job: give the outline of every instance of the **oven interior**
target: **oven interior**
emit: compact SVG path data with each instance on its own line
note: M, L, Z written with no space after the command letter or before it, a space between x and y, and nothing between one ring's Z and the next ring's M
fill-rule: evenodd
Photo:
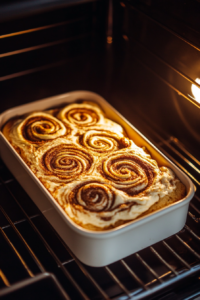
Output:
M2 161L0 161L0 298L5 299L89 299L199 299L200 295L200 139L200 120L199 116L200 98L198 92L200 73L200 1L196 0L143 0L51 1L9 1L1 1L0 8L0 87L1 93L0 112L18 105L74 90L90 90L100 94L191 178L196 188L196 193L190 204L186 225L179 233L106 267L94 268L84 265L73 255L12 175Z

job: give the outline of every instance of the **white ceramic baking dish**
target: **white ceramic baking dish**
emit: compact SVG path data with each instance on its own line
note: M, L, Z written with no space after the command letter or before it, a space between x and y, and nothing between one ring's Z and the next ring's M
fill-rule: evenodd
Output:
M71 103L79 99L91 100L97 102L105 112L107 117L122 125L125 129L129 137L139 146L146 146L153 158L157 160L160 166L163 165L168 166L175 172L177 176L184 184L187 190L187 194L185 198L167 207L124 225L117 228L106 231L95 232L84 229L77 225L67 216L59 205L36 177L9 143L1 132L0 135L0 147L1 157L9 169L58 233L77 257L84 263L88 265L97 267L109 264L125 257L172 235L176 233L182 229L186 220L189 202L192 198L194 193L194 186L189 178L171 162L134 127L127 121L111 106L100 96L94 93L87 91L75 91L13 108L2 113L0 117L0 124L1 128L10 118L22 115L26 113L38 110L44 110L64 104Z

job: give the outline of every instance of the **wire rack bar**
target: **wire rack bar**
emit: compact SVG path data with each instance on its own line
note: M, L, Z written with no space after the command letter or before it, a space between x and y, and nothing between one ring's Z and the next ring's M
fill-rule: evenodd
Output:
M6 184L14 181L14 179L9 179L3 182L6 183ZM1 186L1 182L0 184Z
M200 185L200 182L189 172L172 156L166 151L162 148L162 144L166 143L165 142L165 141L159 134L155 132L150 128L148 129L151 131L153 131L154 135L161 141L160 143L156 142L154 142L155 146L156 144L159 149L161 145L162 151L162 152L178 165L185 173L189 176L199 185Z
M51 255L64 274L71 282L78 291L82 297L86 300L90 300L83 290L81 288L74 279L71 275L62 264L58 257L57 256L51 248L45 239L37 228L34 224L30 218L24 210L16 198L7 186L3 183L6 189L18 205L25 216L28 222L36 233L43 243L47 250ZM15 228L14 223L12 226ZM25 242L26 244L26 241Z
M193 48L198 51L200 51L200 48L192 43L192 42L186 39L182 36L173 30L169 28L160 22L154 19L150 16L141 10L132 5L129 4L130 8L134 9L136 11L144 16L148 19L152 21L152 22L156 24L160 27L164 29L173 35L187 44Z
M15 226L26 221L25 217L24 219L22 219L18 221L13 222L13 223ZM6 225L1 227L3 230L10 227L10 224ZM38 215L31 216L30 218L32 219L37 217L40 215L36 214Z
M168 245L166 241L162 241L163 245L178 259L186 268L191 269L191 266L183 259L179 256L177 252L176 252Z
M84 274L92 283L101 294L102 295L104 299L109 300L110 298L108 296L99 285L94 279L83 265L74 255L70 250L70 249L67 248L69 247L65 247L70 254L71 256L72 254L73 259L77 264ZM120 283L121 285L119 286L122 288L121 286L124 285L117 279ZM124 288L126 289L125 286ZM129 293L128 290L127 292ZM110 276L110 273L109 274Z
M170 143L171 140L175 141L174 140L177 138L171 137L167 140L164 140L158 133L154 131L150 128L148 129L152 131L153 131L154 135L161 141L158 143L154 142L155 145L161 146L163 152L172 160L186 173L199 185L200 185L200 182L190 173L173 157L167 152L162 148L162 145L165 144L170 147L171 150L173 151L181 158L192 167L193 167L193 163L192 165L187 158L186 158L180 153L175 149L174 148ZM194 156L191 156L191 157L195 162L198 161ZM200 197L199 199L198 196L195 195L194 197L198 199L198 201L200 201ZM195 172L196 170L197 169L199 173L200 172L199 168L198 170L194 165Z
M194 196L200 203L200 198L195 194Z
M66 62L70 60L68 59L64 59L66 60L62 60L54 63L48 64L43 66L30 69L23 71L22 71L8 75L0 77L0 82L3 81L11 79L18 77L27 75L41 71L49 69L54 67L61 66L66 63Z
M2 54L0 54L0 58L2 58L6 57L23 53L32 51L49 47L57 45L67 43L65 42L70 42L76 40L78 40L89 36L93 33L86 33L88 34L81 35L71 38L63 39L56 41L43 44L42 44L35 46L30 47L17 50L11 52L7 52Z
M200 210L196 208L196 206L192 203L190 201L190 206L199 214L200 214Z
M141 61L138 57L134 57L134 59L140 63L141 65L152 73L162 81L168 86L176 92L179 93L177 94L183 97L192 103L199 108L200 108L200 104L194 100L195 99L189 97L184 94L170 83L166 80L163 78L153 70L145 63ZM127 41L128 41L128 37L127 36L123 36L124 40Z
M43 26L30 29L25 30L12 33L1 35L0 34L0 39L7 38L15 36L29 33L43 30L56 27L72 23L75 23L81 21L86 20L86 17L81 17L83 18L79 18L68 21L61 22L53 24Z
M109 300L110 298L108 296L99 285L90 274L84 266L76 257L66 244L63 241L57 233L53 227L52 228L52 229L61 243L69 254L70 254L72 258L71 260L66 262L67 263L62 263L62 265L65 265L69 263L70 262L75 261L76 263L84 274L93 284L99 292L100 292L104 299Z
M194 221L196 222L194 223L199 223L200 222L200 218L198 218L189 211L188 214L192 219Z
M188 225L185 225L185 229L191 234L193 235L191 236L193 236L199 241L200 241L200 237L195 233L194 233L193 229L192 231Z
M131 296L129 292L126 288L121 282L110 269L107 265L105 268L107 272L110 276L117 284L125 293L128 297L129 299Z
M17 228L13 223L5 211L0 204L0 209L3 214L9 223L12 228L15 232L20 240L22 241L26 248L28 250L36 264L41 272L45 272L46 271L42 264L37 257L31 248L21 234ZM4 231L0 228L2 231L2 232Z
M162 143L166 145L176 154L184 161L190 166L198 173L200 174L200 170L192 163L184 156L171 145L170 142L163 140L162 139Z
M90 274L79 260L73 255L74 257L74 259L77 264L81 270L84 274L92 283L100 293L103 297L104 299L109 300L110 298L108 296L99 285ZM71 250L70 253L71 255Z
M164 144L166 144L172 151L173 149L173 152L177 154L181 159L182 157L183 162L184 161L190 166L198 173L200 174L200 170L192 163L178 151L168 142L164 142Z
M177 235L175 235L180 242L194 255L200 260L200 255L194 250L183 240Z
M34 275L24 260L20 254L14 246L13 244L8 237L4 231L0 228L0 232L1 232L4 238L14 252L20 261L26 271L29 275L30 277L34 277Z
M104 298L104 299L109 300L110 298L108 296L99 285L90 274L84 266L76 257L66 244L63 241L57 233L53 227L52 228L52 229L61 243L69 254L70 254L72 258L71 260L66 262L67 263L62 263L62 265L65 265L72 261L75 261L84 274L93 284L101 294Z
M194 28L190 26L186 23L183 22L185 21L178 19L179 23L183 24L184 26L185 27L197 34L200 34L200 32ZM170 13L169 15L168 13L169 17L171 17Z
M9 293L11 293L28 286L34 283L36 283L42 280L47 278L48 277L52 278L55 284L59 290L59 291L66 300L70 300L69 296L66 293L60 284L57 280L54 275L51 274L46 272L47 273L42 273L37 275L32 278L29 278L22 281L16 283L9 287ZM8 294L8 289L6 288L4 288L0 290L0 297L9 295ZM9 298L7 297L6 297L7 299ZM12 298L13 300L13 297Z
M137 40L135 39L137 38L131 37L132 40L144 49L146 50L152 55L168 67L174 71L182 77L191 83L195 85L199 88L200 88L200 84L199 84L191 78L184 73L179 70L175 68L169 63L156 53L151 50L145 45L139 41Z
M176 164L190 177L199 185L200 185L200 183L191 173L187 171L188 170L184 168L177 160L172 157L174 156L172 156L166 151L162 148L162 152L167 156Z
M172 284L175 284L181 280L182 280L190 276L191 276L197 272L198 271L194 269L196 268L192 268L186 272L178 275L180 276L175 277L172 279L154 287L136 295L133 295L135 296L131 299L138 300L148 299L145 297L149 297L149 299L152 299L153 295L154 295L160 291L164 290L164 289L168 288L168 289L172 287Z
M179 273L175 271L166 261L167 260L164 260L160 254L151 246L150 248L151 250L162 263L169 269L170 269L170 270L176 277L178 274Z
M155 271L146 263L138 253L136 253L136 256L141 262L148 270L160 283L163 283L163 281Z
M187 150L178 139L174 137L170 137L171 141L173 141L183 152L199 165L200 165L200 161L195 157L188 151Z
M132 276L137 282L144 290L147 290L148 288L143 282L135 273L127 264L124 260L119 261L121 262L126 269Z
M62 265L66 265L74 261L74 258L70 258L72 259L69 259L65 261L62 262Z
M183 24L185 27L197 34L200 34L200 32L194 28L190 26L189 25L184 23L182 20L178 19L179 23ZM126 5L122 2L120 2L120 4L122 7L126 7ZM168 13L167 15L171 18L171 14ZM166 10L165 13L166 15Z
M2 270L0 268L0 277L4 283L7 287L11 285L10 284L8 280Z

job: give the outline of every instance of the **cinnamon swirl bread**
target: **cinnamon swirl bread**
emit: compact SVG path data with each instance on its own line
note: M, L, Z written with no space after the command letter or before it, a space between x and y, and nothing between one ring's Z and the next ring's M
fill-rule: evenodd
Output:
M58 108L43 112L34 112L16 119L11 120L3 127L3 133L33 172L48 190L70 218L78 225L91 230L104 230L113 228L159 209L185 197L185 187L174 174L172 170L164 166L159 167L156 161L141 148L135 145L134 141L129 139L121 126L106 118L100 107L93 103L83 102L70 104L60 109Z

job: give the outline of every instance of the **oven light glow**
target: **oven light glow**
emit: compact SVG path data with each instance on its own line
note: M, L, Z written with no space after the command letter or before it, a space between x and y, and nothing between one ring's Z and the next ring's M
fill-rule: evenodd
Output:
M191 89L192 92L195 99L199 104L200 102L200 87L199 89L196 85L192 84ZM196 78L195 83L196 81L199 85L200 83L200 78Z

